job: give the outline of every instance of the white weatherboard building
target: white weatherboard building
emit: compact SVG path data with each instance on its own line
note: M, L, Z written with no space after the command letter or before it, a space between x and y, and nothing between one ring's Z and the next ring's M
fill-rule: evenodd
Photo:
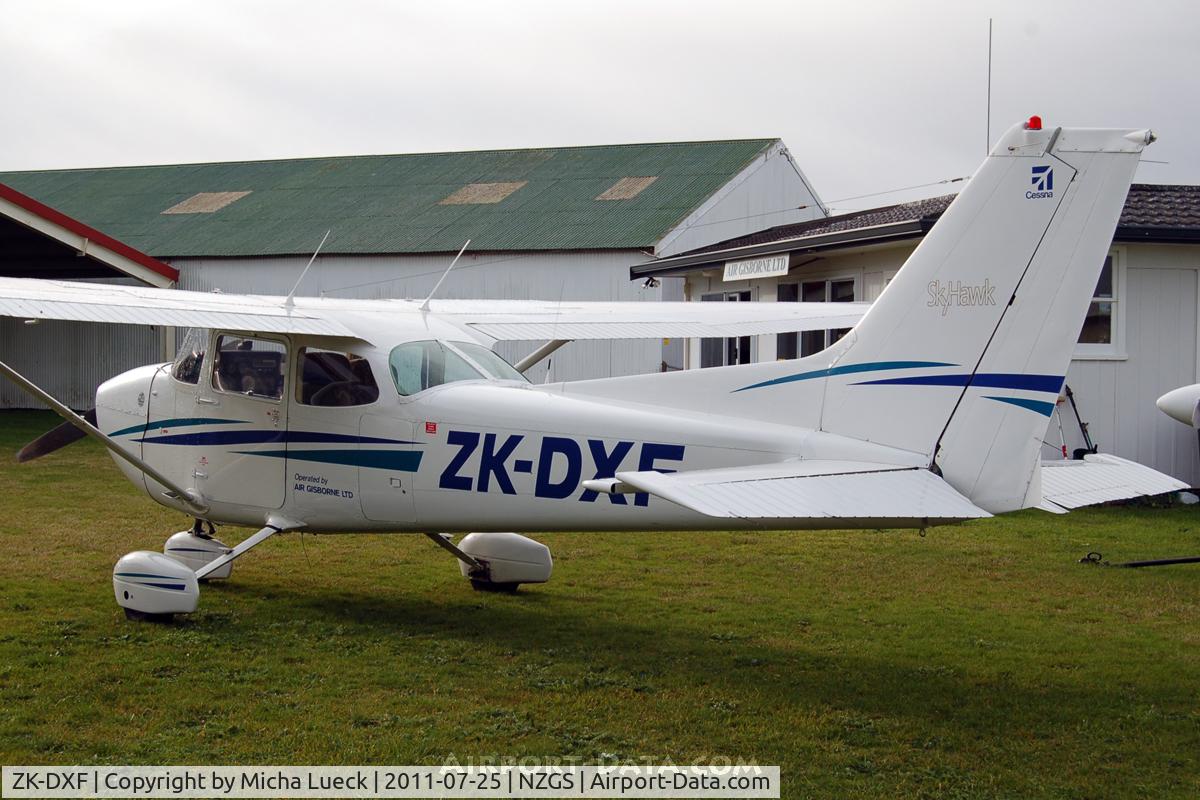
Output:
M1134 185L1130 192L1066 379L1093 440L1100 449L1150 466L1200 486L1200 461L1195 432L1160 413L1154 400L1172 388L1200 381L1200 186ZM954 198L947 196L790 225L778 226L650 263L635 264L629 271L634 284L651 276L683 278L685 298L694 301L758 301L762 302L874 300ZM686 355L687 367L699 367L790 358L816 353L845 331L819 331L799 334L693 341ZM1058 407L1069 453L1083 446L1083 439L1069 404ZM1044 457L1055 457L1061 442L1057 416L1051 418Z
M823 218L821 203L780 139L748 140L359 157L6 173L0 181L171 266L180 289L285 295L291 290L327 229L330 237L297 294L371 298L426 296L467 239L471 245L438 292L441 297L558 300L650 300L682 298L682 280L668 280L649 287L629 282L628 264L677 253L769 226ZM158 332L131 336L106 326L48 322L38 326L38 336L5 328L0 355L77 407L89 407L97 381L154 358L160 350ZM683 364L682 342L573 342L552 356L550 369L557 380L649 372ZM88 373L74 381L80 339L89 342L88 352L104 353L105 376ZM57 274L36 260L0 257L0 275L6 263L19 261L21 275ZM0 384L0 407L25 407L31 402L15 388ZM535 343L499 347L512 360L534 349ZM533 381L545 378L546 364L529 371Z

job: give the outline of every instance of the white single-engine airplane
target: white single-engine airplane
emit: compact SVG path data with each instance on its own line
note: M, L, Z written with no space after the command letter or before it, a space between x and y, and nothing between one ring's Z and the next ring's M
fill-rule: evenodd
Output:
M1039 449L1140 153L1154 138L1148 131L1045 128L1035 118L1009 131L871 308L823 304L580 303L287 299L0 278L0 314L14 317L190 327L176 362L134 369L100 386L94 411L81 418L5 365L0 370L108 447L125 476L157 502L195 517L194 528L170 537L162 554L139 550L120 559L113 572L115 599L132 617L194 612L200 579L228 577L233 560L277 532L420 532L452 552L476 587L509 589L550 578L548 548L511 531L566 531L922 527L1032 507L1058 511L1084 503L1185 488L1168 476L1106 455L1042 472ZM731 336L851 326L853 330L828 350L800 360L533 386L489 348L497 340ZM262 528L232 549L212 537L216 522ZM34 458L75 438L57 429L22 451ZM444 532L475 531L455 545Z

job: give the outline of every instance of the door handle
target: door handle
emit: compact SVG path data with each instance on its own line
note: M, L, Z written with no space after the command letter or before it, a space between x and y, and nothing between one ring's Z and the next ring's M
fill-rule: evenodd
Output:
M212 398L201 397L197 397L195 401L199 404L211 405L216 406L220 405L220 401L216 399Z

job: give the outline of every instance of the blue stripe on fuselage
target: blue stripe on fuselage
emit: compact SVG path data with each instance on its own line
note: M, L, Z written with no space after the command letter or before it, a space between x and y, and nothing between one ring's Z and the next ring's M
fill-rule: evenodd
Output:
M214 418L175 418L156 421L152 423L133 426L115 431L107 435L113 437L137 433L142 434L152 430L161 429L223 424L250 424L245 420L233 420Z
M236 445L266 443L385 444L400 445L417 444L411 441L320 432L264 430L211 431L150 437L137 440L149 444L204 446Z
M275 430L238 430L236 431L211 431L148 437L136 441L148 444L195 446L213 446L270 443L283 443L287 432Z
M765 381L740 388L732 391L738 392L786 383L816 379L839 375L878 371L903 369L959 366L952 363L920 361L888 361L846 365L805 372Z
M913 385L936 386L969 386L975 388L994 388L1024 390L1058 394L1064 380L1063 376L1012 373L978 373L976 374L952 374L911 376L859 382L853 385Z
M313 462L410 472L417 472L424 452L416 451L373 450L298 450L290 449L271 451L237 451L243 455L261 456Z
M1055 407L1054 403L1046 401L1042 401L1024 398L1009 398L993 396L985 396L985 399L1006 403L1034 411L1048 417L1052 415Z

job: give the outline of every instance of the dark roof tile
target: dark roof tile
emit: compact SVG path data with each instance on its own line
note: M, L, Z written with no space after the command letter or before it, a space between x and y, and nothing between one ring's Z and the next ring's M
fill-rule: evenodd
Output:
M784 241L791 239L908 222L921 222L926 229L942 215L956 194L942 196L844 214L802 223L778 226L697 249L680 255L684 256ZM1191 231L1200 234L1200 186L1187 185L1132 184L1118 224L1117 238L1121 238L1122 229L1159 229L1165 232Z

